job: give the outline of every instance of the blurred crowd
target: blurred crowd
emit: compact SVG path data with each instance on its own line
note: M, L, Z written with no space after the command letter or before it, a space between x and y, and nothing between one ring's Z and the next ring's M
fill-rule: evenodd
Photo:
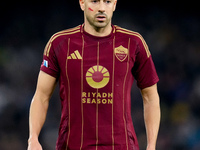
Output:
M150 49L160 79L158 86L161 102L162 117L157 146L158 150L200 150L200 35L200 25L199 12L191 8L188 13L185 9L181 10L171 9L167 7L154 6L139 6L142 8L130 9L124 9L127 7L120 6L114 14L113 23L125 28L136 31L142 34ZM16 5L19 7L11 7L12 11L6 10L2 20L0 32L0 150L22 150L27 148L28 130L28 119L30 103L36 87L38 73L41 65L43 50L47 42L51 35L58 31L76 26L83 23L83 15L77 3L71 3L71 6L63 2L61 4L52 2L48 5L41 3L38 7L37 3L33 3L31 7L26 5ZM51 150L55 149L55 143L57 138L60 115L60 105L58 91L58 86L51 99L47 119L40 136L40 140L44 149ZM146 138L143 117L143 108L140 92L134 83L132 90L132 115L141 150L145 150L146 144Z

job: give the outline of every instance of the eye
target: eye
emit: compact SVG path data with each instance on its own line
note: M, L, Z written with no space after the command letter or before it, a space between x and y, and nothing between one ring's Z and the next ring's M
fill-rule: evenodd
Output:
M112 2L110 0L106 0L106 3L109 4Z
M92 0L92 3L97 3L97 0Z

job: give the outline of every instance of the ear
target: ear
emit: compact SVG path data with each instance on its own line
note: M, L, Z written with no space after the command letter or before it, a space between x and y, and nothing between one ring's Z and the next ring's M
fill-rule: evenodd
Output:
M83 12L85 9L85 0L79 0L79 3L82 10Z
M116 10L117 0L115 0L114 5L113 11L115 11Z

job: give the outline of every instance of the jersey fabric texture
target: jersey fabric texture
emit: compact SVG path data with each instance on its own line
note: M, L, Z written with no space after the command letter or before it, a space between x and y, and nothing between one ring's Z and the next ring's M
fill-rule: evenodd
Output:
M60 88L60 96L62 112L58 139L56 145L56 150L139 150L138 143L134 129L131 116L131 89L134 79L136 79L138 87L142 89L154 85L159 81L152 58L147 45L141 35L136 32L130 31L117 26L112 25L112 32L107 37L98 37L91 35L84 31L84 25L81 25L74 28L59 32L53 35L47 44L44 53L43 62L40 70L58 79Z

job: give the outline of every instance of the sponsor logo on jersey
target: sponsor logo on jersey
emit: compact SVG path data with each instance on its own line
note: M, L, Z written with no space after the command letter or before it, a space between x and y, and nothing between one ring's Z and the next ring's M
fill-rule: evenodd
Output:
M113 95L112 93L108 93L104 92L103 93L97 92L82 92L82 103L85 104L112 104L113 102Z
M70 56L67 57L67 59L80 59L81 61L82 57L80 54L78 50L77 50L75 51L73 52L75 53L71 53Z
M126 61L126 59L128 55L128 49L124 47L122 45L120 46L115 48L114 51L116 57L119 61L123 62L125 59Z
M94 66L88 69L87 73L86 74L86 80L89 85L93 88L97 89L105 87L108 83L110 79L110 75L108 70L104 67L99 65L95 65L97 66Z

